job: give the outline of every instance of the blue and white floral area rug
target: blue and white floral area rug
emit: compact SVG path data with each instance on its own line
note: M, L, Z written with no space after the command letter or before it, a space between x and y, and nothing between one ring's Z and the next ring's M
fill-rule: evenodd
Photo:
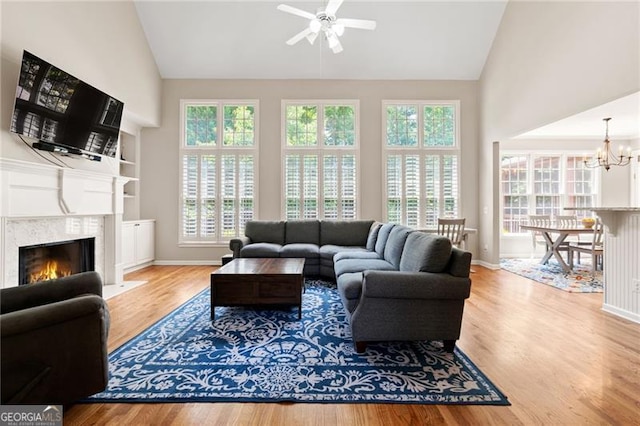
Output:
M601 270L592 272L590 263L584 264L576 264L571 271L565 272L555 259L549 260L548 264L540 264L540 260L534 259L510 258L505 258L500 260L500 264L501 268L524 277L556 288L565 291L575 293L603 293L603 275Z
M106 390L87 399L82 402L280 402L284 401L303 402L352 403L479 404L509 405L507 399L458 348L453 354L442 351L440 342L405 342L370 344L364 354L355 354L346 316L334 284L316 280L307 280L303 301L302 319L298 320L297 307L271 310L236 307L216 307L216 321L210 321L210 291L205 290L108 356L110 381Z

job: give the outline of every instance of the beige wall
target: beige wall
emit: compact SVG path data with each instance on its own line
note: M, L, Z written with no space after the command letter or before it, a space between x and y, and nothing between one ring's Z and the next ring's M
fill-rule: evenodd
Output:
M509 2L480 80L480 109L482 113L480 124L480 191L479 244L488 246L481 253L481 258L488 264L497 266L499 255L499 195L497 190L498 168L492 145L494 141L503 141L524 132L635 92L640 89L640 6L638 2Z
M0 5L1 11L1 105L0 156L38 162L39 158L23 145L18 138L8 132L23 49L27 50L47 61L124 102L125 106L124 128L159 124L161 101L161 79L132 2L128 1L98 2L56 2L2 1ZM92 162L70 159L73 167L97 166Z
M332 80L165 80L163 84L162 127L145 129L142 133L141 197L141 217L156 219L156 256L159 261L218 261L228 250L227 246L211 248L178 248L178 225L179 105L180 99L259 99L259 205L258 218L263 219L276 219L280 217L281 175L281 99L356 99L360 100L361 186L361 218L382 219L382 165L381 160L382 100L391 99L460 100L461 104L462 188L462 213L467 219L468 226L477 227L477 129L478 115L477 82L437 81L354 81ZM475 252L475 236L470 247Z

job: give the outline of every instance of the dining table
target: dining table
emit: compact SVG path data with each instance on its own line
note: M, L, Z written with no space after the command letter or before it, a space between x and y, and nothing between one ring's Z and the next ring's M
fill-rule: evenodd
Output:
M567 238L571 235L589 234L592 235L594 231L593 228L589 228L581 226L577 227L564 227L556 225L552 223L553 224L540 226L536 225L521 225L520 228L527 231L538 232L542 235L546 243L546 251L540 262L542 264L546 264L554 256L562 268L565 272L569 272L571 268L565 261L561 255L560 250L561 247Z

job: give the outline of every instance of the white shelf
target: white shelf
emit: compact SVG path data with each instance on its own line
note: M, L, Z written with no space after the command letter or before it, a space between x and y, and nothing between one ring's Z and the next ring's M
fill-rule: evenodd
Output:
M140 218L139 197L139 175L140 171L139 164L139 154L140 150L139 145L139 133L135 134L121 132L120 136L119 169L119 173L121 178L126 180L124 188L123 200L126 200L123 205L123 220L136 220Z

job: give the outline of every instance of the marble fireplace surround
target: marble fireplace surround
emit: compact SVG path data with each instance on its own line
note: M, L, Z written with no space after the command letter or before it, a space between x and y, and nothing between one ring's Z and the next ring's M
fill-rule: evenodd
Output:
M121 283L123 276L121 258L121 231L123 207L123 186L127 179L107 174L0 158L0 276L2 288L18 285L18 249L22 246L93 237L95 238L95 268L103 277L105 284Z
M85 217L63 217L20 219L6 219L4 226L4 249L5 254L4 265L4 279L5 287L17 285L19 281L18 261L19 257L18 247L95 237L95 270L104 276L105 247L104 242L104 216L87 216Z

